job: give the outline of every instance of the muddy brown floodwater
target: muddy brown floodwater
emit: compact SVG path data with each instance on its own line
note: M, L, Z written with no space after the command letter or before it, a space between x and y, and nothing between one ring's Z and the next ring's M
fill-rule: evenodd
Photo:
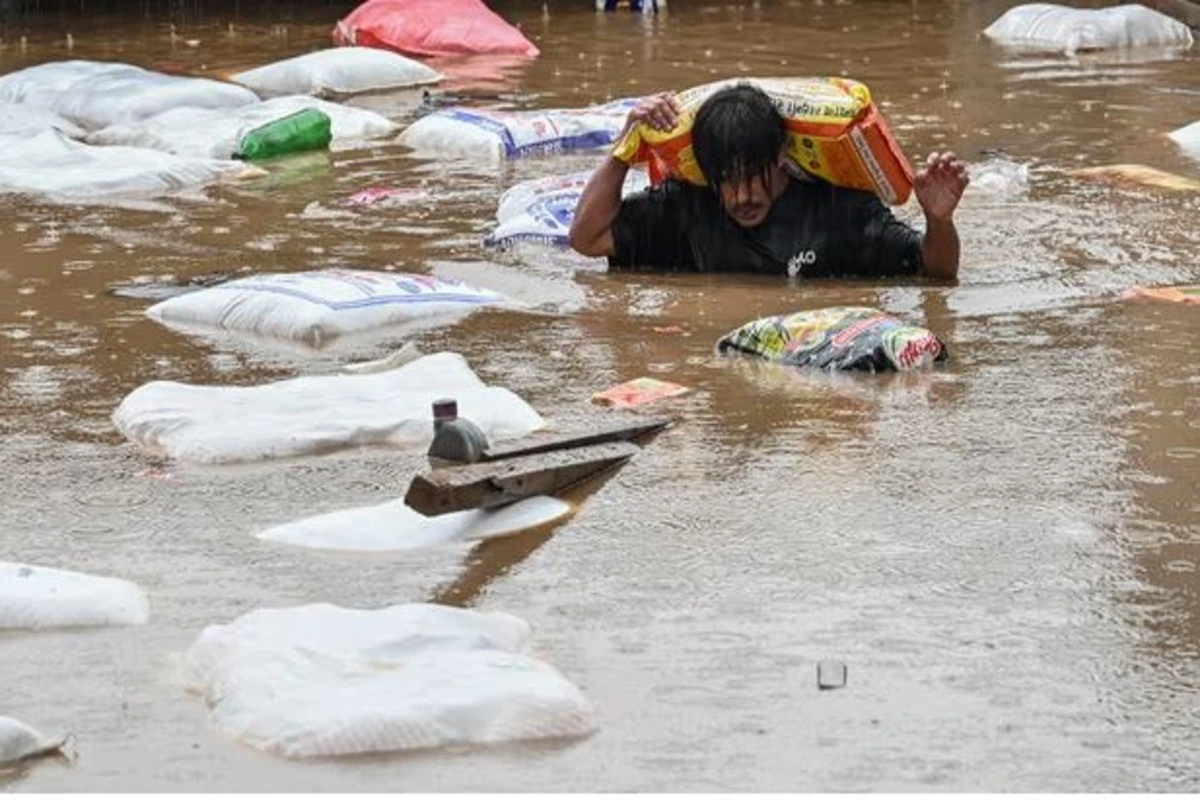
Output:
M574 106L737 75L846 74L868 82L910 156L950 147L975 164L993 149L1031 167L1028 192L998 196L973 187L958 214L965 256L959 285L790 283L781 278L611 275L592 261L530 249L499 254L480 247L501 191L519 179L581 169L593 156L534 159L491 170L418 161L394 144L297 160L267 180L147 207L57 207L6 197L0 222L0 458L3 558L126 577L149 592L153 617L143 628L0 635L0 712L77 737L75 763L40 763L0 779L15 790L875 790L1168 791L1200 788L1200 394L1196 308L1118 300L1127 286L1200 281L1200 195L1088 184L1067 174L1076 166L1135 161L1200 179L1200 169L1161 135L1200 117L1200 48L1176 58L1033 57L1008 54L978 36L1012 2L673 2L666 16L594 15L587 0L500 5L542 46L541 59L460 90L525 106ZM109 415L124 395L153 378L242 385L318 371L395 346L307 359L204 342L167 331L141 315L148 302L110 294L121 283L245 270L292 270L331 265L390 266L489 283L545 304L550 314L484 313L416 338L422 350L457 349L490 382L510 387L555 420L583 416L592 392L645 373L694 387L676 408L683 421L592 494L561 527L479 547L364 556L305 551L254 539L269 524L398 496L420 457L377 450L235 468L173 468L167 481L139 474L151 463L115 432ZM179 687L174 666L200 629L261 606L325 602L362 607L433 598L517 614L534 624L537 651L579 685L598 708L600 731L582 741L299 763L261 754L213 730L202 702ZM714 357L717 336L757 315L846 303L876 305L923 321L950 344L948 369L902 377L813 377ZM12 39L0 53L2 71L67 56L63 33L72 32L75 55L218 73L323 47L340 6L279 20L191 18L174 45L165 18L35 19L23 50ZM343 208L345 196L372 184L431 189L428 202ZM830 657L849 664L847 688L819 693L815 664ZM418 98L404 92L352 101L405 120Z

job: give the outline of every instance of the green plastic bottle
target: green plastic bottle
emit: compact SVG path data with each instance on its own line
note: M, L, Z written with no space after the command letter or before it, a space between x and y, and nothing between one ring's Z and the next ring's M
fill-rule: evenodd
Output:
M288 154L327 149L332 139L330 116L314 108L306 108L251 130L243 136L237 152L233 157L248 161L266 159Z

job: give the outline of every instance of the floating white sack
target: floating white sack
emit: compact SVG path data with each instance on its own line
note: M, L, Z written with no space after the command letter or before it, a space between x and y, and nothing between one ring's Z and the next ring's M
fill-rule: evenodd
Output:
M1072 55L1076 52L1141 47L1170 47L1189 48L1193 42L1193 36L1188 26L1161 13L1139 4L1131 4L1099 9L1078 9L1049 3L1032 3L1011 8L984 31L984 35L1002 44L1015 45Z
M442 77L436 70L405 56L376 48L348 46L322 50L269 64L233 75L232 80L251 89L263 97L303 94L321 97L349 95L358 93L396 89L437 82Z
M389 372L353 375L306 376L258 386L240 387L200 386L156 380L129 393L114 412L113 422L123 435L147 453L200 463L232 463L330 452L355 446L384 445L417 448L429 445L433 432L432 402L445 396L457 399L460 415L479 425L490 441L527 435L544 426L544 420L526 402L506 388L485 386L459 354L446 352L426 356Z
M149 148L186 156L228 159L240 151L243 138L251 131L307 108L313 108L326 114L331 120L332 146L392 136L399 130L399 126L376 113L305 96L279 98L232 109L175 108L140 122L110 126L88 135L86 142L97 145L123 145Z
M269 273L235 280L176 296L150 307L145 313L154 320L183 330L214 329L300 342L317 349L340 337L442 317L455 318L481 307L505 303L506 298L495 292L455 281L417 274L335 269L295 273Z
M19 103L33 108L50 109L64 93L83 80L104 74L126 73L138 73L139 68L124 63L80 60L69 60L35 65L0 77L0 102Z
M500 246L521 241L566 247L575 209L592 172L585 171L568 175L537 179L515 185L502 195L497 212L498 225L484 240L485 246ZM628 173L622 192L623 197L644 189L650 184L646 172L633 170Z
M613 143L619 136L635 100L621 100L605 105L579 109L512 111L458 108L443 109L420 118L401 133L399 141L423 155L466 158L492 161L604 147Z
M572 507L560 499L543 496L535 496L496 510L470 510L428 517L397 500L373 506L340 510L273 527L258 534L259 539L315 549L351 551L393 551L410 550L456 542L485 540L509 535L556 521L569 513Z
M73 82L49 104L50 109L90 130L97 130L114 124L138 122L178 107L230 109L256 102L260 99L250 90L238 85L202 78L193 78L162 74L134 67L118 70L102 70Z
M25 759L60 752L65 743L65 737L54 738L45 736L24 722L5 716L0 716L0 768Z
M146 596L136 585L124 580L18 563L0 562L0 629L37 629L61 627L123 625L140 625L148 621L149 607Z
M63 201L100 198L156 196L261 172L240 162L182 157L149 149L125 147L96 147L70 140L56 131L50 130L33 136L0 136L0 193L17 193Z
M594 710L580 691L554 668L527 655L530 625L515 616L415 603L374 610L347 609L324 604L252 611L228 624L207 626L187 651L183 672L188 688L202 695L219 729L253 747L290 758L317 757L587 735L596 729Z
M1181 147L1185 153L1195 158L1200 159L1200 120L1189 125L1172 132L1168 136L1177 144Z
M10 136L27 137L56 131L70 138L82 138L86 131L49 110L16 103L11 103L0 100L0 136Z

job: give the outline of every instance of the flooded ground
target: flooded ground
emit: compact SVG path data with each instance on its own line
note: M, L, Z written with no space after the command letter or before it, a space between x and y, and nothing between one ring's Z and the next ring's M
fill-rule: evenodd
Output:
M1077 166L1136 161L1200 179L1200 171L1161 134L1200 118L1200 49L1176 59L1052 58L1008 55L977 35L1012 2L673 2L669 16L595 15L583 1L502 5L543 48L538 62L458 89L527 106L573 106L736 75L847 74L869 83L910 156L950 147L974 163L996 148L1031 167L1029 191L1006 197L970 189L958 216L965 257L958 286L789 283L779 278L607 275L602 264L531 249L501 255L481 248L500 192L518 179L584 168L592 157L536 159L493 170L416 161L392 145L295 160L262 182L138 208L54 207L0 198L0 381L3 557L132 579L151 595L152 621L142 628L0 635L0 712L77 737L75 763L41 763L0 779L13 790L458 790L1195 791L1200 785L1200 372L1195 308L1118 300L1128 286L1200 281L1200 195L1099 186L1068 175ZM242 384L331 369L398 343L311 359L208 343L169 332L141 315L148 302L110 294L117 284L229 272L388 265L482 282L546 304L550 314L488 312L416 338L422 350L460 350L487 381L511 387L553 420L584 417L591 393L645 373L695 388L676 408L682 422L591 495L565 525L478 547L350 556L259 542L252 534L277 522L397 497L421 458L376 450L232 469L170 467L166 480L142 474L152 464L114 431L109 415L123 396L150 379ZM433 598L521 615L534 625L537 651L579 685L599 709L600 732L580 742L294 763L246 748L213 729L201 701L182 690L173 669L200 629L261 606L324 602L364 607ZM338 8L280 22L215 16L181 22L174 41L166 18L46 18L0 52L2 71L65 56L110 58L216 74L325 46ZM904 377L809 376L714 357L719 335L757 315L846 303L878 305L923 321L950 344L948 369ZM346 208L341 201L364 186L426 187L427 201ZM829 657L849 664L846 689L818 692L815 663ZM401 93L355 101L404 120L420 97Z

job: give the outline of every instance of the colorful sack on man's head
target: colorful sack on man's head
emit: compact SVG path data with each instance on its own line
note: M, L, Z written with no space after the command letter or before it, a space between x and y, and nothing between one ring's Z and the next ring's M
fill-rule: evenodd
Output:
M864 83L842 78L766 78L725 80L688 89L675 94L681 109L679 124L667 133L641 124L632 127L614 147L613 155L629 164L648 163L655 183L672 176L702 186L707 182L692 153L691 129L695 114L706 99L719 90L745 81L762 89L771 98L787 124L789 154L796 165L807 172L839 186L873 192L888 204L899 205L907 201L912 189L913 171Z

